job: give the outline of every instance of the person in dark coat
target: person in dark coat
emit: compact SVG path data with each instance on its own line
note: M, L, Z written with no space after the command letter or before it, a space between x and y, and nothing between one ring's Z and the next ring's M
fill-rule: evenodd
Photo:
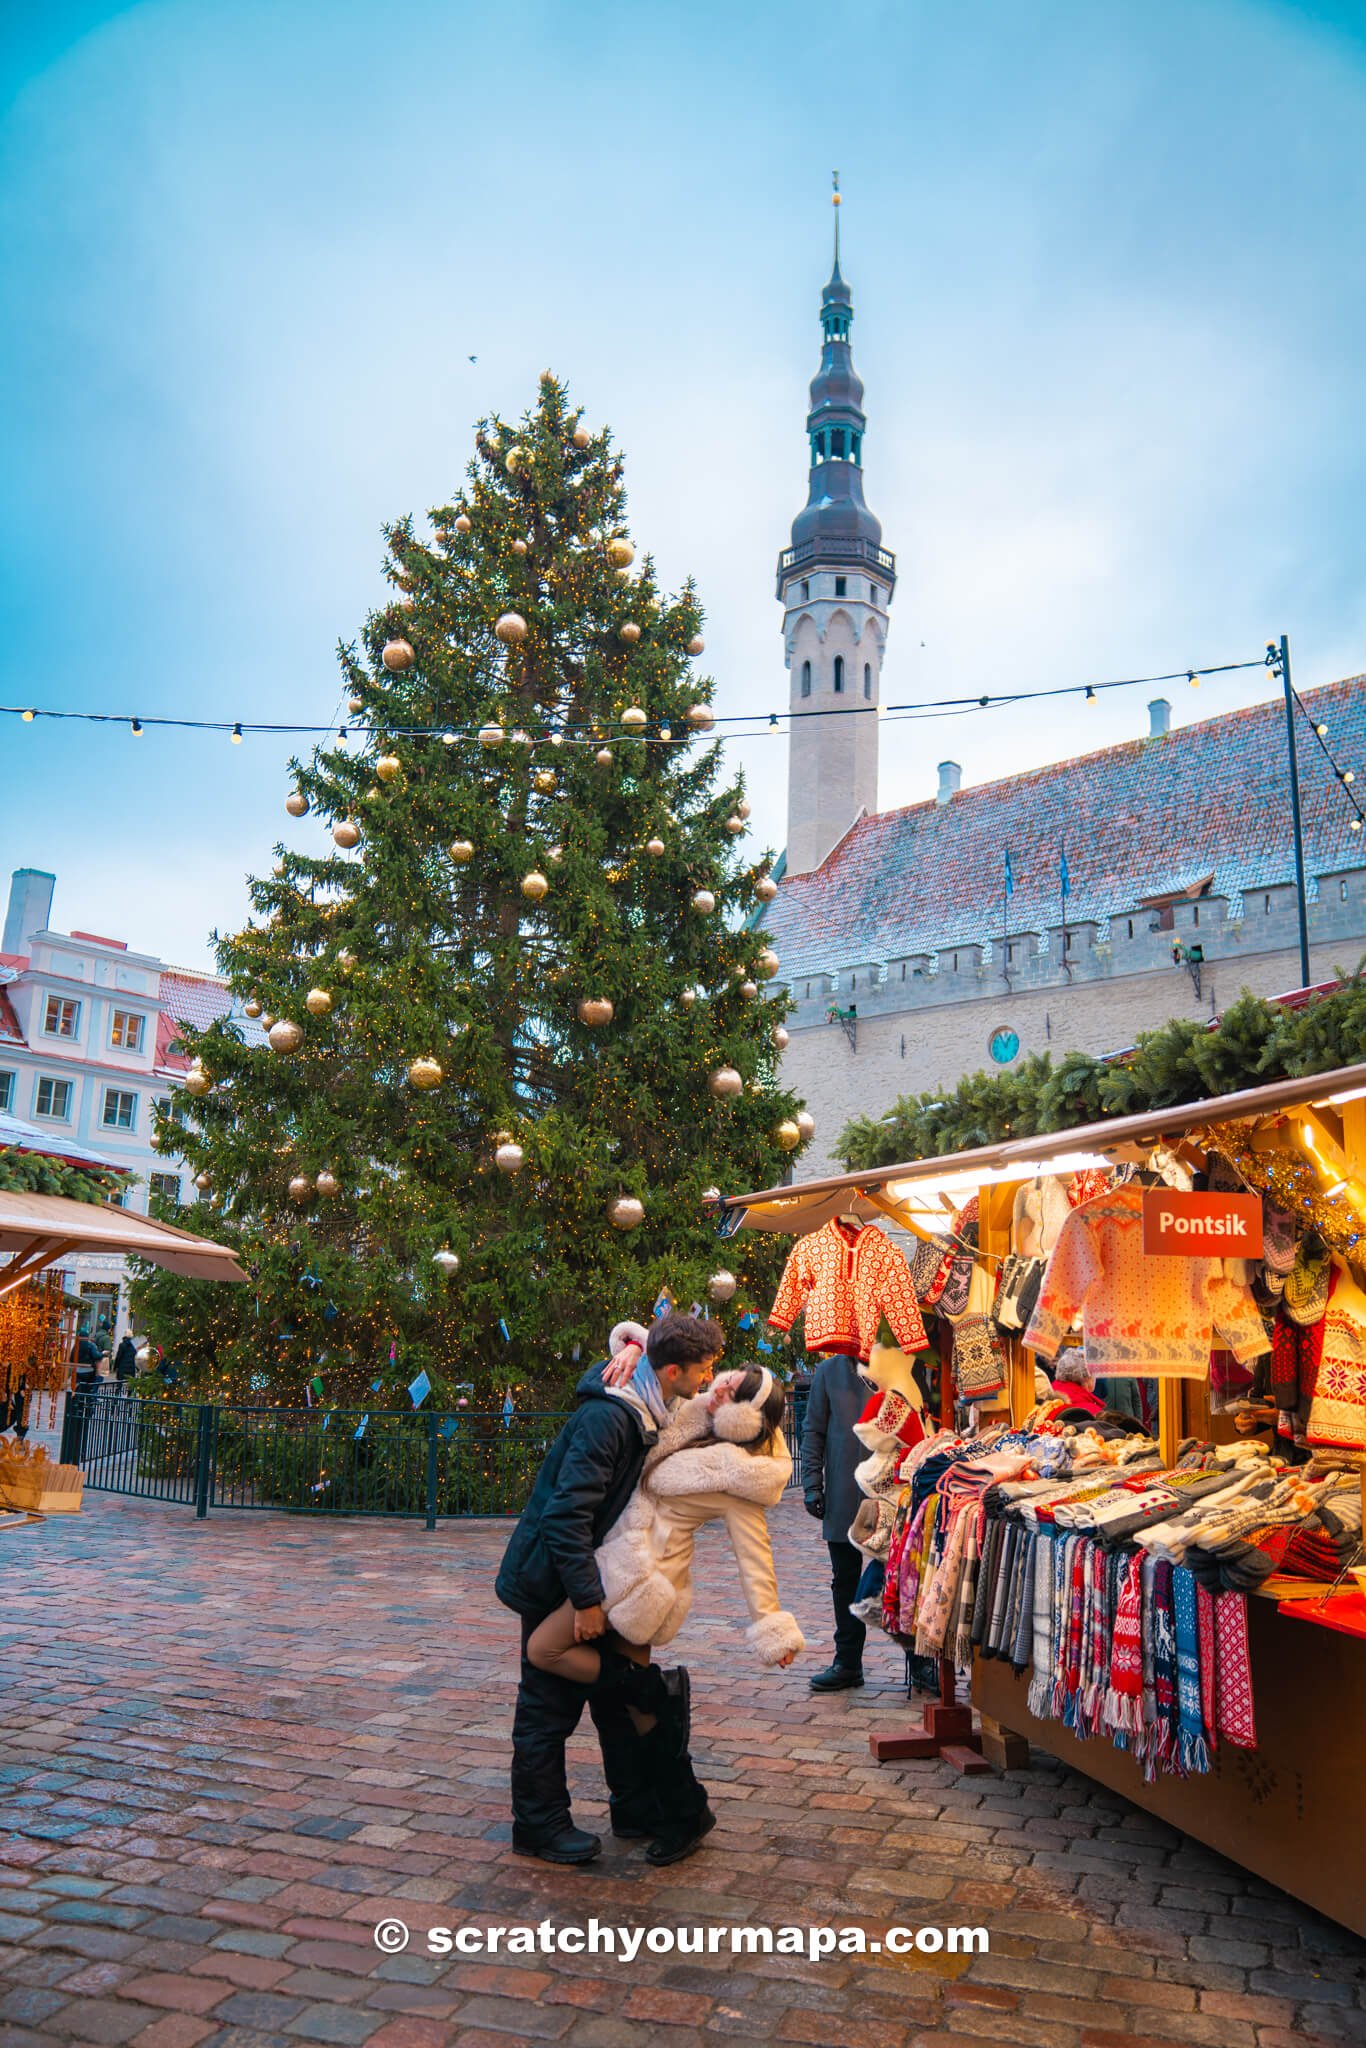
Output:
M831 1586L835 1617L833 1663L810 1678L811 1689L821 1693L863 1686L862 1662L867 1626L850 1612L865 1560L847 1537L862 1499L854 1471L867 1453L852 1432L870 1396L853 1359L830 1354L817 1365L805 1413L801 1445L802 1485L807 1512L820 1520L831 1561Z
M118 1347L113 1360L113 1375L117 1390L120 1394L125 1390L126 1384L137 1376L138 1370L136 1353L137 1348L131 1334L125 1334Z
M672 1401L691 1397L707 1385L725 1342L717 1324L675 1312L656 1321L631 1382L619 1387L603 1384L601 1364L584 1375L576 1390L576 1405L550 1450L504 1555L494 1588L500 1601L522 1617L522 1662L513 1731L512 1790L514 1851L555 1863L585 1863L600 1854L600 1838L573 1827L565 1765L565 1746L588 1703L599 1736L615 1834L629 1838L653 1837L647 1856L656 1864L677 1861L697 1846L714 1821L687 1754L687 1676L681 1671L666 1675L623 1654L615 1638L603 1643L600 1679L587 1687L534 1668L525 1652L532 1630L567 1600L573 1605L578 1639L600 1641L607 1633L602 1587L594 1553L629 1501Z

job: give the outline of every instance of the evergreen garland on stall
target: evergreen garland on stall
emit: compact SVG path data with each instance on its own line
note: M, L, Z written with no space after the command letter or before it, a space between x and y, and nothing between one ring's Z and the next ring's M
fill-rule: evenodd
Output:
M1365 961L1332 990L1293 1008L1244 991L1214 1026L1179 1018L1141 1035L1133 1049L1114 1056L1071 1052L1055 1064L1049 1054L1032 1055L1009 1073L975 1072L951 1091L902 1097L886 1117L854 1119L843 1131L838 1147L851 1172L919 1160L1179 1105L1351 1065L1366 1059L1366 965Z
M108 1202L137 1177L116 1170L100 1173L47 1156L0 1145L0 1192L55 1196L86 1203Z

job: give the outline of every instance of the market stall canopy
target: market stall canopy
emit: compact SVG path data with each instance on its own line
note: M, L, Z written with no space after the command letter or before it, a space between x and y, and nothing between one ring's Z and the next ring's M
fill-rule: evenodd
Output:
M1111 1154L1129 1147L1148 1145L1195 1128L1268 1116L1301 1105L1334 1106L1366 1096L1366 1062L1316 1075L1283 1080L1223 1096L951 1154L816 1179L723 1198L715 1207L725 1215L738 1215L738 1227L806 1235L840 1214L870 1223L886 1217L888 1199L904 1204L919 1188L926 1196L961 1192L962 1199L983 1185L1028 1179L1037 1172L1066 1173L1107 1163Z
M20 1283L72 1253L102 1253L136 1257L184 1277L242 1282L248 1279L231 1250L176 1227L117 1207L25 1192L0 1192L0 1255L9 1254L8 1264L0 1265L0 1293Z

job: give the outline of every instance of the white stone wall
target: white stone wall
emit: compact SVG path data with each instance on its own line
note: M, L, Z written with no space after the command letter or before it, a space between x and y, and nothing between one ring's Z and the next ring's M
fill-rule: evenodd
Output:
M878 782L878 700L887 626L885 585L852 566L838 575L845 591L838 596L836 571L823 569L787 584L784 624L785 655L790 672L790 732L787 873L807 873L818 866L862 812L876 812ZM844 662L844 689L837 694L834 685L836 658ZM811 695L801 694L805 663L811 664Z

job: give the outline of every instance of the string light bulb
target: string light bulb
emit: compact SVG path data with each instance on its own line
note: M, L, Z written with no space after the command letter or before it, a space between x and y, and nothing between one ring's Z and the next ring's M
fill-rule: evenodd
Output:
M1191 688L1195 689L1200 687L1200 677L1195 671L1189 671L1187 675L1188 684Z
M26 709L21 714L23 723L32 723L37 715L33 709Z
M237 721L232 728L231 739L231 743L235 745L241 745L243 738L242 725Z
M141 720L135 717L131 721L130 726L130 730L133 736L142 736L144 729Z
M1087 686L1085 692L1085 703L1092 704L1097 701L1097 694L1093 686Z

